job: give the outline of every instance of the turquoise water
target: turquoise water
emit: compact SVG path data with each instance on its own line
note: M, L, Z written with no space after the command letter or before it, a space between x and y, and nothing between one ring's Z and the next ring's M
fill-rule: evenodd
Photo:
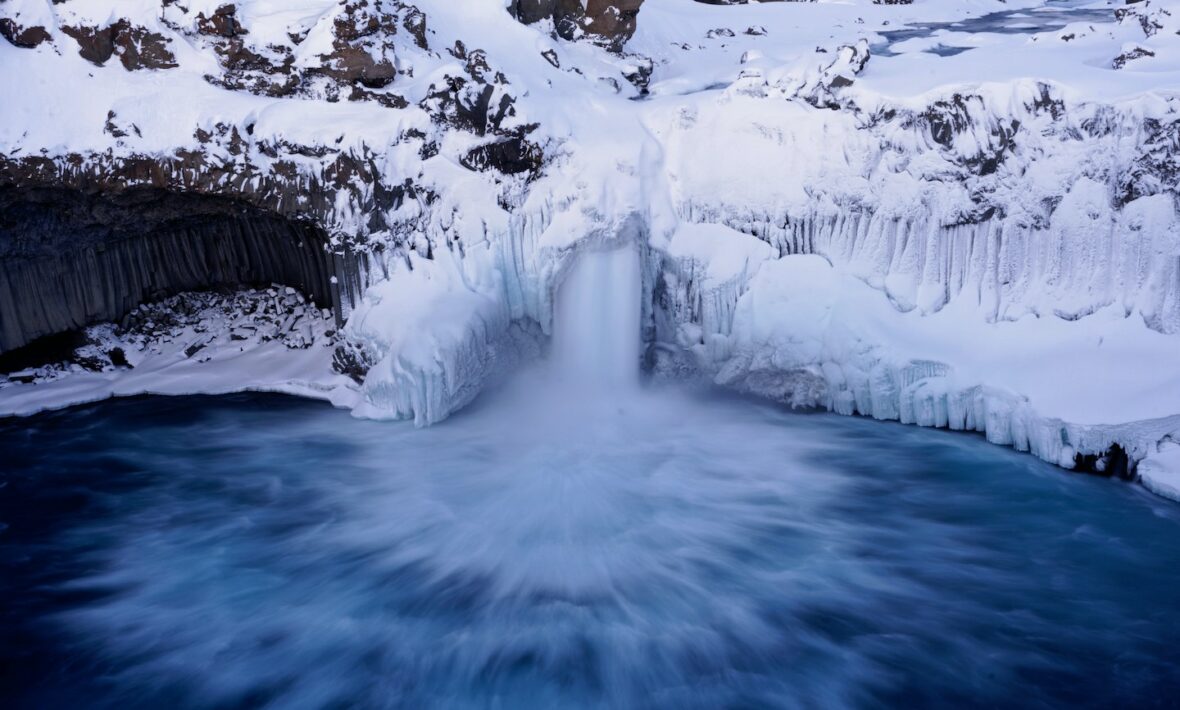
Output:
M969 436L836 416L792 414L767 404L703 393L653 391L609 402L553 398L541 407L503 392L430 429L360 421L323 405L268 395L122 400L0 423L0 704L9 707L587 707L1174 706L1180 693L1180 508L1127 483L1071 474Z

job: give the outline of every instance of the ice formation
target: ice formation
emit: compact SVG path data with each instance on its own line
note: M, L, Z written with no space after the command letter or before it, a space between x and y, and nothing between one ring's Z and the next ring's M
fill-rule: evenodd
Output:
M695 376L790 403L932 426L971 430L1068 468L1138 471L1151 490L1174 497L1180 402L1180 3L1013 0L712 4L646 0L623 34L581 42L543 12L525 26L499 0L336 1L190 3L12 0L0 7L0 94L9 97L0 124L0 189L159 190L221 196L321 228L327 237L338 329L330 347L273 355L266 370L184 361L186 391L265 387L325 397L366 417L437 422L470 401L488 381L552 344L570 360L611 355L587 352L630 330L643 333L643 353L624 355L659 373ZM12 383L0 390L0 412L22 412L124 392L120 387L68 387L62 382ZM564 319L595 319L620 295L638 300L639 319L587 346L564 331ZM638 263L588 275L604 254L637 254ZM118 368L102 375L112 382L139 376Z
M633 243L607 251L580 255L562 284L557 298L558 310L555 318L553 356L563 375L576 380L575 385L611 389L634 387L638 384L640 353L640 268L638 251Z

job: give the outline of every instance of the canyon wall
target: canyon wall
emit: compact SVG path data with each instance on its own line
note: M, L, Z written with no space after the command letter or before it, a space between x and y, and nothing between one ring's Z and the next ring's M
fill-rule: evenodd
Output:
M226 289L281 283L301 290L323 306L339 305L332 282L334 267L323 230L313 223L293 221L227 198L172 193L148 188L105 194L50 187L26 189L0 186L0 312L0 352L22 347L36 339L102 321L118 321L137 305L191 290Z

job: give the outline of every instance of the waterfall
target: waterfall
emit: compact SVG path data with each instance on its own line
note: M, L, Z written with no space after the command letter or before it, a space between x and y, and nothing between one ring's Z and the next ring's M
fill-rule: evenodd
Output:
M553 355L559 375L574 384L597 388L623 389L637 385L640 350L641 287L639 254L635 244L609 250L581 254L558 292Z

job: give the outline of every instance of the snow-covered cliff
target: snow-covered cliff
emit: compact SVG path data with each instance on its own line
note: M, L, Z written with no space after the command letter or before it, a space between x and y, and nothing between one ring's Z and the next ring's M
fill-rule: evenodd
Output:
M580 252L634 241L642 254L644 363L658 374L702 377L794 404L973 431L1067 467L1146 474L1168 491L1169 454L1180 428L1180 4L1019 0L775 3L724 6L671 0L586 4L574 30L563 17L498 0L301 0L297 3L8 0L0 6L0 94L8 98L0 125L0 198L24 217L0 229L0 310L13 342L51 331L52 314L67 311L75 326L100 311L87 294L127 291L129 259L149 260L161 233L179 250L203 254L247 241L251 275L321 255L330 293L308 293L335 311L337 324L277 349L271 330L226 329L217 340L181 324L152 334L156 344L133 370L114 362L26 374L0 387L0 411L23 412L116 393L267 388L325 397L364 416L438 421L472 399L486 381L542 351L553 328L555 295ZM36 314L12 285L28 275L46 221L56 220L54 250L67 250L71 232L90 235L60 270L72 288L48 289ZM138 232L96 206L69 222L60 207L81 197L105 205L151 204L157 218ZM120 278L94 286L91 250L118 242L127 257L105 257ZM171 292L176 284L134 281L146 292ZM233 223L211 234L210 214ZM260 229L253 215L291 228ZM299 361L298 372L270 363Z

